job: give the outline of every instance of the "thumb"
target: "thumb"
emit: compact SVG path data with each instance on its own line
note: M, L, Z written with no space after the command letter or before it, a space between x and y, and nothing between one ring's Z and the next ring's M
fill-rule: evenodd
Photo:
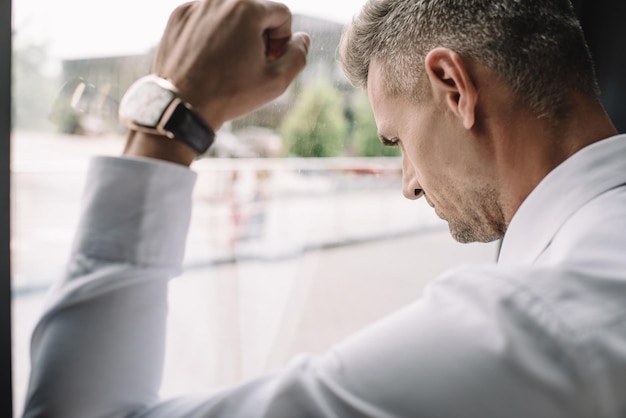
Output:
M307 56L311 40L310 36L308 34L301 32L294 33L289 41L285 46L283 54L278 58L270 63L273 72L283 78L285 89L304 68L306 64Z

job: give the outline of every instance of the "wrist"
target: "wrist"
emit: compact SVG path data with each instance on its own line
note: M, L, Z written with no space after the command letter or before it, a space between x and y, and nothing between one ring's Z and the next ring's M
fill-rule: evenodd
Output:
M139 131L131 130L128 134L125 148L122 155L126 156L145 157L157 159L189 166L197 156L196 152L184 143L180 141L163 136Z
M147 135L138 136L135 134L129 135L130 152L153 153L163 159L172 159L163 153L162 144L168 144L166 138L173 139L184 144L196 154L204 154L215 140L215 130L204 120L202 115L180 96L179 89L168 80L151 74L141 78L131 85L120 102L119 109L120 120L128 126L132 132L140 132ZM184 148L167 146L167 152ZM134 143L140 144L136 151ZM178 159L178 152L174 158Z

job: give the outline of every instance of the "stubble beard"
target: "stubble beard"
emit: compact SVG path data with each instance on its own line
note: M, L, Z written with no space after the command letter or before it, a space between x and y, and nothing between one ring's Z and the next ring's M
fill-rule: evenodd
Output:
M464 243L480 242L485 243L494 241L503 238L508 226L497 194L495 190L490 188L485 188L474 193L465 200L464 210L458 216L452 216L446 219L448 223L451 235L457 242Z

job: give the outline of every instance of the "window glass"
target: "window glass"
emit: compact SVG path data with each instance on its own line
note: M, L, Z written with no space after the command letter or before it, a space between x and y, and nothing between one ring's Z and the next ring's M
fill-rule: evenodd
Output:
M396 150L381 147L366 94L350 87L335 59L343 25L358 11L364 0L301 2L287 2L295 14L293 28L311 33L313 42L307 68L283 96L254 113L229 123L218 134L217 144L193 166L199 174L183 275L171 283L168 349L163 392L165 396L234 383L285 364L296 352L321 352L359 328L418 298L425 283L452 265L473 261L493 261L497 252L495 245L458 245L449 237L447 227L423 201L406 201L401 194L401 162ZM62 276L80 211L80 200L89 156L121 154L126 130L116 121L119 98L134 79L149 73L154 49L171 11L180 1L114 0L95 2L72 0L14 0L14 46L12 163L14 358L15 415L20 415L28 377L28 339L42 307L48 286Z

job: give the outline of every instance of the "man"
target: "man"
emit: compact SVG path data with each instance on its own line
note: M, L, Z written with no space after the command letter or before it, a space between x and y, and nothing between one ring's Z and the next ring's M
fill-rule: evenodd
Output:
M217 393L167 400L157 399L162 366L167 278L179 273L194 175L183 167L210 143L212 129L278 95L302 67L309 40L305 34L291 34L288 11L281 6L261 0L210 0L183 6L172 15L158 53L154 73L174 83L177 99L166 115L184 115L159 126L131 105L138 98L149 109L156 100L145 92L174 90L169 84L149 79L130 92L121 112L133 129L123 158L98 159L92 163L85 208L67 278L55 287L47 310L33 335L33 369L25 416L65 417L135 416L148 417L534 417L626 417L626 138L618 135L598 101L592 65L578 24L568 0L371 0L344 35L341 49L344 68L355 84L367 88L382 142L402 149L404 195L412 200L424 196L460 242L504 240L499 265L469 266L451 272L432 283L421 300L343 342L321 357L298 357L285 370ZM182 109L178 98L194 107Z

